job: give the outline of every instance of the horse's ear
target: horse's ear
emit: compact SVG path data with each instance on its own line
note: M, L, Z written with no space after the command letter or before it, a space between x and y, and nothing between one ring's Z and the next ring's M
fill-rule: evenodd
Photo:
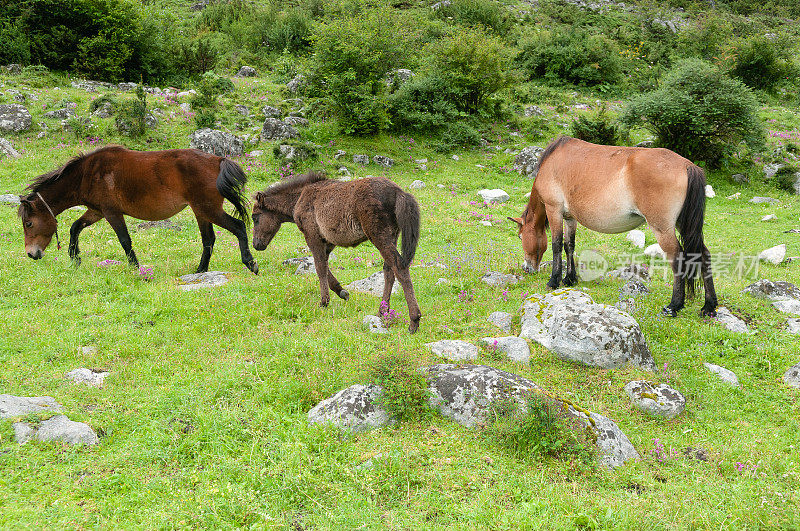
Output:
M516 223L517 223L521 229L524 224L524 223L523 219L518 217L517 218L511 217L506 218Z
M263 192L259 191L254 196L255 203L260 207L263 207L263 203L264 201L265 195Z

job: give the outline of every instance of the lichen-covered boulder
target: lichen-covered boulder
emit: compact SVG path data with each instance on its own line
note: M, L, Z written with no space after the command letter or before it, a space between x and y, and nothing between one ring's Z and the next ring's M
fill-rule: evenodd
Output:
M513 168L527 178L534 179L536 175L535 172L535 168L539 158L544 151L543 148L536 146L530 146L523 149L517 156L514 163Z
M205 128L193 132L190 136L190 147L196 149L212 154L223 157L234 156L241 156L243 153L243 141L239 137L224 131Z
M761 279L744 288L743 292L760 299L773 300L795 299L800 300L800 288L786 281L773 281L766 279Z
M681 393L665 384L657 384L646 381L640 380L629 382L624 388L626 393L632 401L635 407L653 416L658 416L670 419L675 417L684 411L686 401Z
M562 359L605 369L618 368L628 364L648 370L654 370L655 363L637 321L628 314L611 306L596 304L588 294L574 289L560 289L546 295L535 294L524 303L520 337L536 341Z
M389 413L377 403L382 393L381 387L374 385L363 385L355 384L322 401L308 412L309 424L330 424L347 432L359 432L383 426L389 423L390 419Z
M57 415L42 422L37 426L24 422L15 423L13 427L15 434L15 438L18 443L23 444L34 438L43 442L61 442L72 445L97 445L99 440L94 430L87 424L69 420L65 415Z
M783 377L784 382L791 387L800 388L800 363L799 363L789 368L784 374Z
M267 117L264 121L261 134L262 140L278 140L282 139L295 138L299 136L297 130L291 125L273 117Z
M234 77L254 77L258 74L255 68L248 66L242 66Z
M502 330L506 332L510 332L512 324L513 317L510 313L498 311L494 312L487 317L487 320Z
M19 133L28 130L32 124L32 118L30 113L24 105L16 104L0 104L0 133Z
M720 306L716 310L716 315L713 319L729 331L740 333L751 334L755 333L754 331L750 330L745 321L731 312L728 308Z
M568 417L577 421L582 427L592 429L596 434L601 463L611 467L620 466L630 459L638 459L639 455L629 440L613 421L603 416L583 409L565 400L550 395L533 382L517 375L486 366L441 364L425 369L430 395L429 405L445 416L468 428L484 424L493 405L503 401L513 400L521 407L525 407L526 398L533 393L539 394L544 399L558 404Z
M478 347L468 342L460 340L441 340L436 342L427 343L426 346L436 355L452 361L472 361L477 358L479 351Z

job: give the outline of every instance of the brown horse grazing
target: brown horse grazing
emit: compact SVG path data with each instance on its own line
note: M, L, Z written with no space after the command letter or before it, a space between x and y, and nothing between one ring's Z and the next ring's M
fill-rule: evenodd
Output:
M335 246L352 247L370 239L384 259L384 290L382 298L382 309L387 312L395 277L400 281L408 306L410 323L409 332L413 333L418 329L421 313L415 297L409 271L420 236L420 210L415 198L386 178L366 178L348 182L328 180L323 173L312 172L272 186L256 194L253 209L253 245L256 250L265 250L283 222L294 222L302 232L313 256L321 290L320 306L325 307L330 303L329 288L346 301L350 296L328 268L328 257ZM402 231L402 255L397 250L397 239Z
M214 224L226 229L238 238L242 261L256 275L259 269L248 248L246 199L243 190L247 177L237 164L225 158L190 149L144 152L132 151L120 146L109 146L74 158L61 168L40 176L28 188L30 195L22 196L18 213L23 223L26 252L30 258L40 259L55 233L58 242L56 216L67 208L84 204L88 209L70 228L69 255L76 265L80 264L78 238L83 229L105 217L115 232L131 265L139 266L123 216L127 215L144 220L163 220L176 214L189 204L196 216L202 238L203 250L197 272L207 271L215 240ZM232 203L239 219L223 211L223 198Z
M632 229L647 221L672 266L674 280L672 299L663 312L674 317L684 306L686 287L690 296L694 296L694 284L701 271L705 290L705 303L701 310L703 315L714 315L717 302L710 264L710 255L703 238L706 181L702 169L670 150L660 149L597 145L564 136L551 143L540 157L536 167L537 172L528 205L520 218L509 218L518 224L525 257L526 272L536 272L548 244L545 229L549 223L552 231L553 253L552 274L547 286L555 290L561 282L562 267L561 252L565 246L567 259L564 284L570 286L577 282L574 259L575 235L577 223L601 233L619 233ZM675 234L676 227L680 233L683 246ZM566 239L563 238L563 224L566 228Z

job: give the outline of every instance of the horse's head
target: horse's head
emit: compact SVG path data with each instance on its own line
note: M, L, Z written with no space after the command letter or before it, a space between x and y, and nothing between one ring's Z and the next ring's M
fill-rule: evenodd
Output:
M508 219L515 222L518 226L518 234L522 242L524 258L523 270L529 273L534 273L538 271L543 256L547 248L547 236L546 232L547 220L545 209L543 204L538 201L534 201L534 209L529 205L518 219L510 217Z
M256 250L261 251L267 247L279 229L283 221L282 216L278 213L268 208L269 201L265 192L258 192L255 196L255 200L252 211L253 227L253 246Z
M27 196L20 196L20 203L18 214L22 221L23 225L25 250L28 256L33 259L40 259L51 241L57 229L57 222L53 214L39 197L35 193Z

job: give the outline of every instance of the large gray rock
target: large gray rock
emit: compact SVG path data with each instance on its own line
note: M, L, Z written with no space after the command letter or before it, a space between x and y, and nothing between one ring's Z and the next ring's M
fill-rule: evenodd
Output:
M395 162L392 158L386 156L380 155L375 155L372 160L376 164L385 168L388 168L394 166Z
M292 93L296 93L303 89L307 83L306 78L303 74L298 74L286 85L287 89Z
M588 294L574 289L560 289L546 295L535 294L525 302L520 336L537 342L555 353L559 358L605 369L617 368L629 364L648 370L654 370L655 364L640 327L634 318L616 308L595 303Z
M353 163L358 164L365 166L369 164L369 156L364 154L357 154L353 155Z
M8 156L12 158L18 158L22 156L13 146L8 140L4 138L0 138L0 155L4 155Z
M502 330L506 332L510 332L513 318L511 314L506 312L496 311L488 316L487 320Z
M782 263L786 255L787 248L786 244L782 244L770 248L763 251L757 256L759 260L768 262L774 265L778 265Z
M359 432L383 426L389 423L390 419L389 413L378 404L382 391L381 387L374 385L360 385L356 384L337 393L330 398L323 400L308 412L309 424L330 424L347 432Z
M279 118L282 114L281 110L275 107L271 106L265 106L262 111L266 118Z
M43 412L61 412L61 406L51 397L46 396L38 397L24 397L5 394L0 394L0 419L5 419L15 417L23 416L34 413Z
M646 381L640 380L629 382L624 388L626 393L632 401L635 407L651 415L662 417L669 419L673 418L684 411L686 401L681 393L665 384L656 384Z
M487 348L495 350L504 354L511 360L520 363L529 363L531 354L529 346L526 340L522 338L513 336L506 337L484 337L481 340Z
M513 168L524 176L534 180L535 177L535 166L544 150L543 148L536 146L530 146L523 149L517 156L514 163Z
M0 133L18 133L26 131L32 126L32 118L30 113L24 106L17 104L0 104Z
M57 415L42 422L37 426L26 423L14 423L14 429L17 442L23 444L34 438L43 442L61 442L73 445L83 444L88 445L96 445L99 441L97 435L89 425L69 420L65 415Z
M723 381L728 384L734 387L741 388L741 386L735 373L721 366L704 362L704 366L708 370L714 374Z
M800 315L800 300L794 299L787 299L783 300L777 300L772 302L773 307L784 313L788 313L793 314Z
M298 137L298 132L293 126L278 119L273 117L267 117L264 122L261 134L262 140L278 140Z
M479 351L478 347L468 342L460 340L441 340L436 342L426 343L426 346L431 350L433 354L452 361L474 361L478 356Z
M520 279L518 276L511 274L506 274L498 272L490 271L481 276L481 281L493 287L504 287L508 285L513 285L518 283Z
M248 66L242 66L234 77L254 77L258 74L255 68Z
M783 376L784 382L791 387L800 388L800 362L787 370Z
M443 415L468 428L485 424L489 419L493 406L511 400L524 409L528 397L533 393L560 407L566 417L576 422L582 429L589 428L596 433L601 464L616 468L631 459L638 459L639 455L631 443L614 422L601 415L578 408L569 402L547 394L538 385L520 376L486 366L442 364L426 368L430 395L429 404Z
M346 288L351 291L359 292L381 297L383 296L384 282L384 276L382 270L375 273L364 279L357 280L347 285ZM398 283L396 280L392 288L392 294L399 293Z
M238 137L227 132L208 128L204 128L196 131L190 135L190 147L199 150L222 157L239 156L243 155L243 141Z
M508 193L501 189L483 189L477 192L477 193L482 199L485 203L503 203L511 199Z
M183 275L178 280L180 288L185 291L192 291L200 289L216 287L223 285L228 282L228 272L212 271L207 272Z
M772 301L773 306L782 312L800 314L800 288L786 281L773 281L766 279L761 279L745 288L743 292L755 297Z

